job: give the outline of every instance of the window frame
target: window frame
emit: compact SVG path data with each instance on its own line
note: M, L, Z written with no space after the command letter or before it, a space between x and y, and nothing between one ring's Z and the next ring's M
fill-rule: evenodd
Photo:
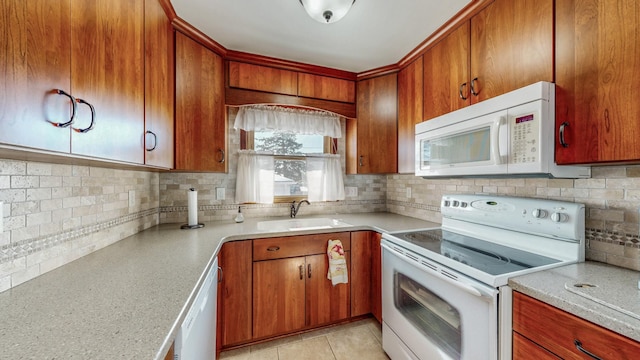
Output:
M241 130L240 135L241 138L240 145L241 150L254 150L255 143L254 142L254 131ZM324 154L337 154L337 139L329 136L324 136L323 151ZM308 200L306 195L287 195L275 196L274 194L274 203L290 203L294 201ZM297 160L306 161L306 156L302 155L278 155L274 154L274 160Z

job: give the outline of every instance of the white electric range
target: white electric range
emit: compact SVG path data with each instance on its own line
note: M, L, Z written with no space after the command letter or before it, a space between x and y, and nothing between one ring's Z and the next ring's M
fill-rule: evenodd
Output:
M438 228L383 234L383 347L392 359L436 360L465 359L511 359L511 291L506 284L510 277L573 263L584 261L585 207L581 204L551 200L483 195L444 195L441 202L442 226Z

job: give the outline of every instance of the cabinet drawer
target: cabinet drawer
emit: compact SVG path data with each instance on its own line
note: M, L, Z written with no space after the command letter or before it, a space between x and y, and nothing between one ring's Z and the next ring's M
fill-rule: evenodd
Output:
M341 240L345 251L350 251L350 232L342 232L338 233L318 234L298 236L281 237L253 240L253 260L256 261L310 255L327 253L327 240Z
M585 350L603 359L636 359L640 351L640 343L599 326L520 293L514 292L513 305L513 330L517 332L564 359L578 359L589 358L577 348L573 341L579 341Z

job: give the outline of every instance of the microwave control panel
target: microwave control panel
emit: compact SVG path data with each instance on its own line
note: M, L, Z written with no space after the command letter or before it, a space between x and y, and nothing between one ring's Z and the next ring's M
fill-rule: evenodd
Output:
M538 112L530 112L508 118L511 122L510 126L511 142L510 163L516 164L531 163L538 161L540 141L539 140L539 133L540 121Z

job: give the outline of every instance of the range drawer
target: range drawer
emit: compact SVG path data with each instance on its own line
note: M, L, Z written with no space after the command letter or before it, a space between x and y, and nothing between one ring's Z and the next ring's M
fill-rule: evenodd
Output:
M549 305L518 292L514 292L513 303L513 330L564 359L589 359L590 357L577 348L576 341L580 343L583 349L602 359L638 359L640 352L640 343ZM517 357L513 354L515 360L529 357Z
M333 233L319 234L259 239L253 241L253 260L256 261L302 256L326 253L328 240L341 240L345 251L350 251L350 232Z

